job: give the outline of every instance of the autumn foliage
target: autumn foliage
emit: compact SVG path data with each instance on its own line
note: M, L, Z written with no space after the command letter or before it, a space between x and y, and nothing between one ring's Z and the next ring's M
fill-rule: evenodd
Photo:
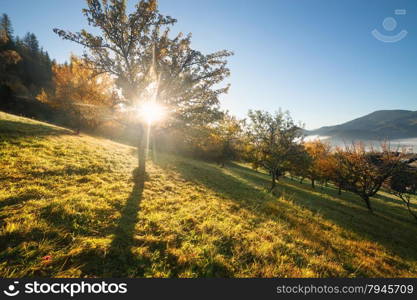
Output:
M57 109L67 113L72 121L72 127L79 129L81 127L95 129L107 119L111 118L111 110L115 101L116 95L113 91L113 82L111 78L104 74L96 75L92 69L84 60L75 56L71 56L70 64L54 64L52 68L53 76L54 90L48 91L44 90L38 95L37 99L48 104Z
M313 188L315 188L315 181L319 180L326 183L329 179L330 167L331 162L330 158L331 152L331 147L329 143L323 142L319 140L314 141L306 142L304 146L310 160L310 164L306 169L306 175L310 180Z

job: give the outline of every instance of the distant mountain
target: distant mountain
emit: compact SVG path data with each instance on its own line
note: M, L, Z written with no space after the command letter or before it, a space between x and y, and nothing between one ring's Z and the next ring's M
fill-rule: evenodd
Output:
M316 130L308 131L307 134L310 135L327 136L333 139L376 140L390 139L388 140L413 138L417 137L417 111L399 110L381 110L339 125L322 127Z

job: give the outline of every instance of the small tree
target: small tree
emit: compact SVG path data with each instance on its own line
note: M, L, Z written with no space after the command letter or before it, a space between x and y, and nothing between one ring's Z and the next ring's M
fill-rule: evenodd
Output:
M307 177L309 176L308 171L310 168L312 164L312 160L304 147L299 153L296 160L292 160L291 162L289 171L292 178L294 176L298 178L300 184L302 184Z
M311 162L306 171L306 176L310 179L313 190L315 187L315 182L318 180L326 181L326 176L328 159L330 155L331 147L329 143L326 143L319 140L307 142L304 145L306 151L310 158Z
M394 173L392 177L388 182L387 187L391 193L399 198L403 201L407 208L410 214L417 220L417 213L412 207L412 200L416 198L417 192L417 168L409 166L408 164L404 163L400 169Z
M182 138L177 139L178 147L182 139L185 144L191 154L197 157L214 161L218 163L223 168L227 162L235 159L239 159L242 151L243 137L243 132L244 120L239 120L225 112L220 120L204 126L195 126L192 128L181 129Z
M250 145L250 158L255 167L261 167L267 170L271 176L271 191L275 188L277 179L290 169L291 163L296 159L298 154L302 151L301 138L302 140L302 132L299 126L296 126L288 112L284 113L280 111L273 114L261 111L249 111L249 115L250 123L248 129L248 134Z
M322 177L323 175L325 181L330 181L332 182L337 186L338 190L338 195L342 195L342 187L344 179L344 173L339 167L338 160L337 158L339 154L340 148L336 148L336 150L335 151L330 153L324 161L323 160L321 165Z
M242 130L243 121L241 121L232 116L227 113L225 113L222 119L215 123L211 134L212 138L217 146L217 160L221 167L224 167L226 162L233 160L238 158L239 146L239 141L241 140Z
M346 146L345 149L337 148L335 155L336 162L335 166L338 171L338 178L343 189L353 192L363 199L369 211L373 213L370 198L376 194L387 179L391 177L400 166L402 157L401 153L395 151L391 151L387 144L381 145L381 150L377 150L371 147L368 151L365 147L363 143Z

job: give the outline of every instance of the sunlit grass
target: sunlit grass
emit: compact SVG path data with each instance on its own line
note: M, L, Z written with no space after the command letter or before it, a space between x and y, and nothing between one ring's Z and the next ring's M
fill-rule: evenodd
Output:
M212 164L172 155L158 153L158 160L149 163L149 178L142 192L134 183L133 172L137 163L134 148L109 141L86 136L76 136L64 129L5 114L0 112L0 277L38 276L77 277L196 277L205 276L236 277L356 277L360 276L417 277L417 227L400 202L385 194L374 199L376 215L370 215L356 196L346 193L339 197L336 190L331 188L312 190L309 186L287 179L282 180L274 195L267 193L268 176L237 164L221 168Z

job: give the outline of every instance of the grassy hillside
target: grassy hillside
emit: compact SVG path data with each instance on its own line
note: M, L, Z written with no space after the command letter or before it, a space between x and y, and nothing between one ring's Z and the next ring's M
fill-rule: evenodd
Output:
M149 168L149 178L143 189L134 184L135 152L133 148L103 139L73 135L65 129L6 114L0 112L0 277L38 276L79 277L190 277L207 276L236 277L315 277L342 276L351 277L376 276L393 277L400 276L417 277L417 227L400 202L383 193L373 199L376 215L370 215L356 196L346 193L339 198L337 191L330 188L314 191L307 184L303 185L287 179L281 181L277 197L266 193L264 188L269 182L266 175L235 164L222 169L212 164L171 155L159 154L154 156Z

